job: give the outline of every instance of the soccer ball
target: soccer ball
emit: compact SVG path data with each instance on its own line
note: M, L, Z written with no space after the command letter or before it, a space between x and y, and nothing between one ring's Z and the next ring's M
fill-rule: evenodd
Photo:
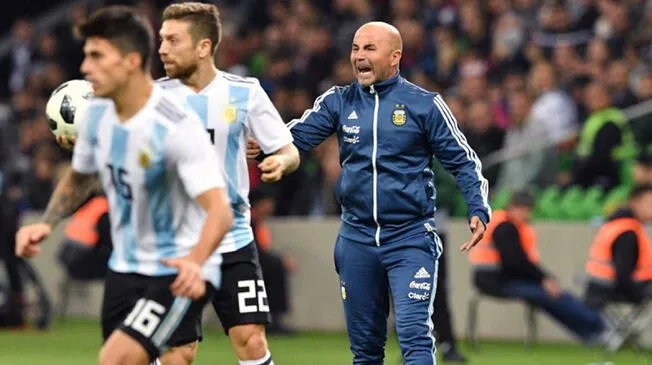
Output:
M63 136L76 137L77 133L76 124L79 117L87 106L89 100L93 95L93 90L90 82L83 80L69 80L56 88L52 93L46 105L46 114L50 129L56 137Z

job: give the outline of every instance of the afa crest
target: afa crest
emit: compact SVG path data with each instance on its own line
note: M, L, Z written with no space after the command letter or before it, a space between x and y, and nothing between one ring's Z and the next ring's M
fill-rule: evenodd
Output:
M405 105L403 104L396 104L392 116L392 123L397 126L401 126L405 124L407 120L407 114L405 110Z
M230 124L234 123L237 119L237 113L238 111L235 105L231 104L228 104L222 107L222 119L225 123Z
M147 169L151 166L153 158L153 152L150 147L145 147L139 151L138 160L139 165L143 168Z

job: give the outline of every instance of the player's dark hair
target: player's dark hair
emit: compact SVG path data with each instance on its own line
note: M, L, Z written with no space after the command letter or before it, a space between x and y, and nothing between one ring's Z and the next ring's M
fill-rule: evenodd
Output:
M524 190L525 191L518 191L513 193L510 202L510 206L519 207L523 207L532 208L536 205L536 201L534 195L528 191Z
M648 168L652 167L652 150L650 149L646 149L642 151L641 151L639 155L636 160L637 163L647 168Z
M195 44L203 39L209 39L211 42L211 53L214 55L221 40L222 30L222 26L219 14L219 11L215 5L197 2L185 2L168 5L163 12L162 21L171 20L187 21L190 25L189 31Z
M640 197L649 192L652 192L652 184L641 184L643 185L638 185L634 187L630 194L630 198L631 200L635 200Z
M135 10L126 6L108 6L97 11L91 15L89 19L78 27L79 35L84 39L95 37L103 38L109 41L124 55L133 52L137 52L141 57L142 61L141 68L147 71L150 63L154 46L153 39L153 31L149 22L137 14Z

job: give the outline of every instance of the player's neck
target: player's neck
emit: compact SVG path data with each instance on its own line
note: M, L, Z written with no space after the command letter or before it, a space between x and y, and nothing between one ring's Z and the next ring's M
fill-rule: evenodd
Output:
M215 78L217 74L217 69L212 62L201 62L198 66L197 70L193 74L187 78L182 80L183 83L194 91L199 92L208 86Z
M133 77L131 81L127 83L118 95L113 99L120 122L123 123L128 120L141 110L147 103L152 94L153 86L153 82L150 76L145 75Z

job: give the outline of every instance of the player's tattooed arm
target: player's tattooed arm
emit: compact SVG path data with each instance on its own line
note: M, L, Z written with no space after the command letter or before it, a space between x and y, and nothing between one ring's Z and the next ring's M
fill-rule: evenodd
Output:
M70 168L61 179L51 197L45 212L42 218L42 222L50 225L54 228L62 219L71 214L92 194L90 193L101 191L100 177L96 174L84 174L77 172Z

